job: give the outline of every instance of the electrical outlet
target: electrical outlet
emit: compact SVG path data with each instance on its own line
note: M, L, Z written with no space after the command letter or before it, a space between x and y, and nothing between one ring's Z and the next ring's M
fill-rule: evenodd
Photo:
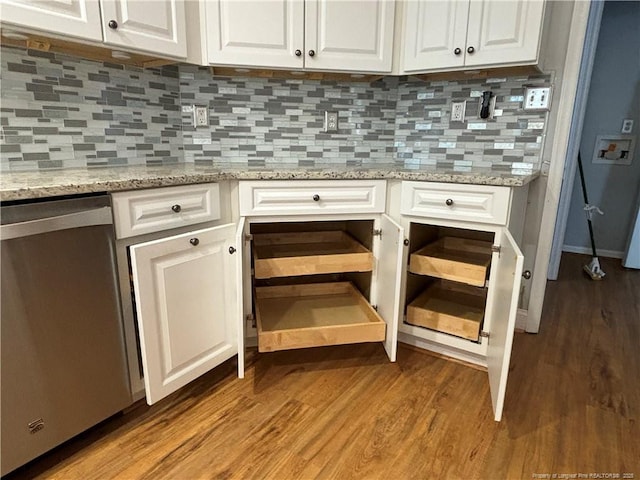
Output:
M466 101L460 102L452 102L451 107L451 121L456 121L463 122L465 117Z
M527 87L525 90L523 105L523 110L549 110L550 108L551 87Z
M193 123L194 127L207 126L209 125L208 112L208 106L193 105Z
M625 134L629 134L632 133L634 121L631 119L625 119L624 121L623 119L623 124L621 129L621 133Z
M325 111L324 124L324 132L338 132L338 113L330 111Z

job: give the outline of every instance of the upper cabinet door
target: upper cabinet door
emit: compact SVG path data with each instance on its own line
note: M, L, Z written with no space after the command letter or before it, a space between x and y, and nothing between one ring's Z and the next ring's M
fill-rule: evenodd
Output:
M470 2L467 41L467 49L473 48L473 53L466 53L466 66L533 63L537 61L544 10L544 0L503 1L497 0L475 0Z
M168 56L185 58L187 54L185 10L182 0L151 0L147 1L129 0L101 0L104 41L108 44L141 50Z
M395 3L389 0L348 1L328 0L305 0L305 68L311 70L335 70L385 72L390 72L392 67L393 35Z
M288 68L302 68L304 60L304 0L265 0L259 1L213 0L206 2L205 6L208 26L207 37L209 62L214 64Z
M492 292L487 302L487 309L485 318L490 319L490 325L485 324L483 329L489 332L487 356L487 364L493 410L496 422L501 420L506 389L516 318L523 265L523 256L511 234L504 227L496 235L495 241L500 247L500 251L493 253L489 291Z
M58 32L67 35L84 39L102 42L102 32L100 27L101 21L98 0L2 0L2 22L49 32Z
M400 291L404 257L403 253L404 229L384 213L380 218L379 226L377 226L382 232L377 250L374 250L377 264L375 285L376 297L373 303L377 305L377 310L379 314L386 323L386 336L384 347L391 361L396 361L398 329L398 325L401 313Z
M147 403L153 404L238 353L240 298L241 251L236 253L236 224L229 224L135 245L130 249L137 319L139 329Z
M469 7L469 1L449 1L413 0L405 3L404 43L404 71L411 71L457 67L463 66L466 50L467 19Z

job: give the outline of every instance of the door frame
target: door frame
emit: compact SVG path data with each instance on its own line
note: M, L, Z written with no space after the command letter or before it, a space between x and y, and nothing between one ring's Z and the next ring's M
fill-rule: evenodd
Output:
M557 280L558 274L574 184L577 164L577 156L579 151L588 97L598 41L604 4L604 0L595 0L591 2L582 55L576 95L564 167L562 187L560 195L547 276L548 280Z

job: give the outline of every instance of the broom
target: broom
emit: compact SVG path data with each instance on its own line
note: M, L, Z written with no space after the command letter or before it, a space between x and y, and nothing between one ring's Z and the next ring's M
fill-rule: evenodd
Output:
M605 273L601 269L597 255L592 224L592 215L594 210L601 215L605 214L596 206L590 205L588 200L583 168L580 153L578 151L578 164L584 201L585 204L584 209L586 213L589 232L592 250L592 258L589 264L583 266L583 270L590 276L592 280L600 280L605 277Z

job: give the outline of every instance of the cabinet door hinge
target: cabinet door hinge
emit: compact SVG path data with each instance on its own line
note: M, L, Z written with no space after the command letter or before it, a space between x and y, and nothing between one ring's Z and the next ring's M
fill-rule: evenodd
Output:
M490 337L490 333L489 332L481 331L479 335L482 338L488 338Z
M377 236L381 237L382 235L382 230L380 229L374 229L373 232L373 236Z
M491 250L493 253L497 253L500 254L501 250L501 246L499 245L493 245L491 246Z
M256 326L256 322L255 318L253 314L248 314L246 315L246 319L248 322L250 321L253 328L257 327Z
M245 241L247 242L251 242L253 239L253 235L249 233L250 234L245 234Z

